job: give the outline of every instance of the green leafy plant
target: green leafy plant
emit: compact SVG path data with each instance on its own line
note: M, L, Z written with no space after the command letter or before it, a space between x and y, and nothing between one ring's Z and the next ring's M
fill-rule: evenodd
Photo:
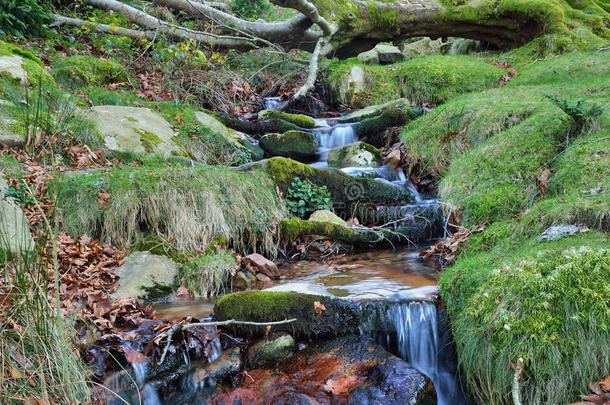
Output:
M231 10L238 15L243 18L252 19L259 18L263 14L271 12L271 5L265 0L233 0L231 6Z
M4 0L0 2L0 34L12 35L23 38L24 34L38 36L46 32L46 24L51 21L50 11L50 7L45 1L35 0Z
M296 176L287 192L287 205L291 214L300 218L304 219L317 210L329 210L332 206L331 194L325 186L320 187L307 180L302 180Z
M34 204L35 200L32 197L25 194L22 189L23 187L23 180L20 180L21 186L20 188L16 188L12 185L8 187L5 191L5 196L14 198L19 204L27 205Z
M553 102L568 115L572 118L573 122L570 132L575 135L588 132L596 126L599 116L602 114L603 110L602 106L594 103L586 103L585 99L573 100L561 98L549 93L545 93L544 96Z

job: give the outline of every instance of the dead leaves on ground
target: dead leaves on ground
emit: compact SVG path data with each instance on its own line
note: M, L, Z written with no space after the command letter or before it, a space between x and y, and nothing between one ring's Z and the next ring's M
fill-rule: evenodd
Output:
M319 315L323 315L323 314L326 309L326 308L321 302L317 301L315 301L314 304L314 311Z
M439 241L429 248L420 252L420 257L431 259L440 267L446 267L455 262L464 245L474 233L482 232L486 227L485 225L481 225L475 228L462 228L458 231Z
M498 82L496 83L496 87L502 87L513 79L517 72L517 70L515 69L510 68L510 66L505 62L496 61L492 61L489 63L506 71L507 75L502 76Z
M600 380L599 382L591 383L589 387L592 393L586 395L582 395L582 401L571 403L567 405L610 405L610 376L606 376L606 377Z

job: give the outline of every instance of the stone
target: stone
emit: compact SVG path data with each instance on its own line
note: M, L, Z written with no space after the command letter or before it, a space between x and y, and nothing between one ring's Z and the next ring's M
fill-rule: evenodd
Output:
M410 103L408 99L404 98L400 98L398 99L389 101L389 102L377 105L370 106L362 109L357 110L345 116L339 118L338 121L340 123L351 123L361 121L366 119L375 117L380 115L389 108L393 107L395 108L410 107Z
M262 282L268 282L272 281L272 279L266 275L262 273L257 273L256 276L257 279Z
M227 378L236 373L241 369L241 361L240 350L237 346L225 351L214 361L206 364L205 366L196 368L191 375L194 386L201 386L205 385L210 386L215 386L218 381Z
M253 286L256 280L255 276L249 271L238 271L231 279L231 285L233 289L238 290L245 290Z
M538 241L552 241L560 239L567 236L572 236L578 233L582 229L580 226L567 224L562 224L560 225L552 226L548 228L538 237Z
M361 66L353 66L350 72L349 85L353 90L353 93L356 94L364 90L365 85L364 81L365 77L365 73Z
M382 44L377 44L374 49L377 52L380 65L381 64L391 64L400 61L404 59L403 55L399 48L395 46Z
M263 256L257 253L248 255L243 259L247 267L257 271L264 274L272 279L276 279L280 277L280 274L277 265Z
M332 212L328 210L317 210L311 214L308 220L310 221L327 222L333 223L338 225L347 226L347 222L342 219L338 216Z
M9 148L14 147L22 147L25 143L25 138L22 136L0 128L0 146Z
M273 156L279 156L291 158L298 161L307 162L314 160L317 156L317 152L319 148L319 144L313 134L309 132L293 130L282 134L267 134L260 139L260 144L263 149Z
M23 58L14 54L9 56L0 56L0 73L5 73L9 75L13 78L19 80L22 85L26 85L30 82L28 80L28 76L23 66Z
M8 188L8 184L4 178L0 177L0 254L4 251L10 252L15 255L26 255L35 251L35 244L31 234L28 222L20 206L15 199L6 195Z
M277 334L266 338L256 343L248 350L246 363L246 367L250 369L263 368L273 368L289 358L294 354L296 347L294 338L288 334Z
M432 55L441 54L442 52L443 43L441 39L433 40L430 38L426 37L419 40L412 42L402 44L401 48L403 56L407 59L425 55Z
M155 299L167 295L171 292L178 269L175 263L170 259L164 256L156 255L146 251L133 253L126 258L124 264L116 269L116 272L119 277L119 287L112 295L113 300L124 297L135 297L147 299Z
M141 154L158 154L166 157L183 151L176 140L174 131L169 123L160 115L147 108L142 108L122 106L96 106L91 108L88 116L97 127L103 137L105 146L109 150L115 152L131 152Z
M299 114L291 114L275 110L263 110L258 113L259 120L279 120L294 124L301 128L311 129L315 127L316 123L314 119L308 116Z
M371 49L371 50L358 54L357 57L362 63L369 65L375 65L379 64L379 58L378 53L375 49Z
M305 294L325 296L330 297L334 297L324 286L311 282L289 282L287 283L278 284L272 287L266 289L263 291L286 292L291 292Z
M378 149L373 146L363 142L356 142L347 145L332 149L329 151L327 160L329 165L333 167L339 167L343 168L348 167L375 167L380 166L381 154Z
M401 161L401 154L400 149L394 149L393 151L388 154L384 160L384 164L391 166L393 168L397 168Z
M239 148L248 150L253 160L261 160L264 156L264 151L259 145L259 143L243 133L228 127L210 113L202 111L195 111L195 119L202 125L206 127L216 134L223 137L230 143Z

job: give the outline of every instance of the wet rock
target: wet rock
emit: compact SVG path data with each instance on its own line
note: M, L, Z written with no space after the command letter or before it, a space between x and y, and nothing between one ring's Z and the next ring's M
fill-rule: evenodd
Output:
M257 253L251 254L245 257L244 261L247 267L252 269L265 275L273 279L276 279L280 277L280 274L277 265L263 256Z
M234 390L219 392L209 400L213 403L247 403L248 399L257 398L257 403L308 404L382 404L403 405L408 404L419 405L436 403L436 396L431 381L404 361L390 354L370 339L357 336L348 336L322 342L305 349L283 363L274 371L259 369L249 371L250 378L245 378L242 386Z
M375 49L371 49L371 50L358 54L357 57L362 63L369 65L375 65L379 64L379 57L378 53Z
M25 144L25 140L23 136L4 130L0 128L0 146L9 148L14 147L20 147Z
M299 161L309 162L316 158L319 145L313 134L308 132L300 131L289 131L283 134L267 134L260 139L260 144L263 149L274 156L280 156L292 158Z
M314 119L305 115L297 114L291 114L275 110L263 110L258 113L258 118L261 120L279 120L288 122L296 125L302 128L314 128L316 124Z
M393 168L394 168L398 167L401 161L401 154L400 149L394 149L393 151L388 154L384 160L384 164L388 165Z
M231 284L234 290L245 290L251 287L255 284L256 280L255 275L251 272L246 270L242 270L237 272L231 279Z
M296 346L293 337L288 334L279 334L264 339L254 344L248 351L246 364L249 369L262 368L273 368L289 358L294 354Z
M402 44L401 49L403 55L406 59L410 59L415 57L427 55L433 55L442 53L442 49L443 45L442 39L431 40L433 39L426 37L419 40L412 42L406 42Z
M241 367L241 358L239 348L233 348L223 352L215 361L205 364L203 367L197 368L191 373L192 381L195 385L204 385L213 386L220 380L224 379L239 371Z
M286 292L262 291L253 291L239 292L228 294L219 298L214 307L215 318L219 320L233 319L246 321L263 322L278 321L295 318L295 322L273 326L271 331L288 333L298 338L333 336L355 333L358 329L359 320L357 311L354 303L347 301L324 296ZM266 331L266 327L262 326L235 325L231 328L238 335L263 335ZM322 305L326 308L322 311L316 311L316 302Z
M264 152L262 148L255 142L254 142L245 134L228 127L218 119L210 113L202 111L195 111L195 117L198 122L206 127L216 134L224 138L235 146L239 148L248 150L253 160L259 160L263 158Z
M174 279L177 273L177 266L172 260L164 256L155 255L149 252L136 252L127 257L124 264L115 270L119 276L119 288L111 295L115 299L128 296L149 299L157 299L170 294L174 283Z
M382 44L377 44L374 49L377 52L380 64L389 64L394 63L400 61L404 59L403 55L399 48L395 46Z
M356 142L351 144L332 149L328 154L328 165L335 167L376 167L380 165L381 155L378 149L373 146L363 142Z
M167 157L176 153L181 153L181 149L175 141L175 135L171 126L163 117L147 108L143 108L120 106L96 106L91 108L89 117L97 127L104 139L104 143L107 149L114 152L131 152L141 154L157 154Z
M266 275L262 273L257 273L256 276L257 279L262 282L268 282L272 281L272 279Z
M329 222L334 224L343 226L347 226L347 222L342 219L338 216L332 212L328 210L317 210L311 214L308 220L309 221L325 222Z
M408 108L410 104L409 100L405 98L401 98L399 99L393 100L383 104L375 105L360 109L353 112L348 115L339 118L338 121L341 123L351 123L361 121L365 119L374 117L382 114L384 110L390 107L401 108Z
M576 234L581 230L581 226L566 224L562 224L547 228L538 238L538 241L552 241L560 239L567 236L572 236Z
M8 188L8 184L4 178L0 177L0 258L4 250L16 255L28 254L34 252L35 246L26 217L17 201L13 198L6 195Z

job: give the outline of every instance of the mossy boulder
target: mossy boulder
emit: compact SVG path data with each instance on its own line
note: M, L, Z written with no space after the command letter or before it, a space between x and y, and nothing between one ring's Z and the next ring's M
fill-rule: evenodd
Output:
M325 222L330 222L338 225L347 226L347 222L342 219L332 212L328 210L317 210L311 214L308 220L310 221Z
M259 160L263 158L264 152L258 143L254 142L245 134L228 127L224 123L219 120L217 115L207 111L195 111L194 114L197 121L202 125L206 127L215 134L222 137L228 142L238 148L247 151L253 160Z
M474 57L461 55L455 56L433 55L395 63L387 66L371 66L363 64L354 58L340 61L336 60L331 63L326 75L326 80L330 89L333 101L339 104L350 104L356 102L365 106L385 103L400 98L408 98L414 105L431 104L440 104L458 95L493 87L506 72L499 68ZM360 88L357 91L355 85L351 84L350 79L354 65L360 67L364 73ZM370 97L361 97L363 93L370 94Z
M312 133L303 131L289 131L283 134L267 134L260 139L260 144L263 149L273 156L277 156L288 157L300 161L308 162L314 160L317 156L317 152L319 148L319 144Z
M214 307L214 318L220 320L227 320L231 319L255 322L270 322L291 319L297 319L292 323L272 326L272 332L285 332L300 338L306 338L344 335L358 332L358 314L355 305L348 301L323 296L286 292L256 291L247 291L228 294L219 298ZM236 325L231 327L237 335L264 335L267 327ZM326 309L316 312L315 302L322 304Z
M47 71L42 61L35 56L30 52L22 49L15 45L0 40L0 79L5 78L11 81L25 85L30 84L36 86L40 84L44 87L55 85L54 79Z
M266 338L256 343L248 349L246 366L250 369L261 368L274 368L274 367L290 358L296 352L296 345L293 337L288 334L277 334Z
M338 118L338 123L353 123L361 121L365 119L372 118L381 115L387 109L392 107L397 108L402 110L409 109L410 103L408 99L404 98L400 98L398 99L392 100L382 104L373 105L354 111L347 115Z
M353 204L362 203L382 203L393 204L411 201L413 197L408 191L401 187L372 179L355 177L350 176L337 169L328 169L314 168L291 159L277 157L269 159L259 164L272 178L282 192L286 193L291 183L295 177L308 180L319 186L326 186L335 205L336 210L348 210Z
M288 122L296 125L301 128L305 128L307 129L314 128L316 124L314 119L305 115L295 114L291 114L275 110L263 110L258 113L258 118L261 120L278 120Z
M147 108L143 108L120 106L96 106L91 108L88 116L95 125L104 141L105 148L113 152L129 152L139 154L158 154L166 157L175 154L180 154L182 150L175 140L175 134L173 128L163 117Z
M406 59L410 59L421 56L428 55L435 55L443 53L442 51L443 43L441 38L434 40L430 38L426 37L418 40L409 42L405 41L401 46L401 51ZM454 53L457 54L465 54L463 53Z
M381 165L381 154L378 149L373 146L363 142L358 142L329 150L327 162L330 166L337 167L376 167Z
M110 60L102 59L87 55L80 55L64 58L58 65L53 72L55 78L60 83L70 87L98 86L102 86L113 83L125 82L129 78L124 67L120 64Z

